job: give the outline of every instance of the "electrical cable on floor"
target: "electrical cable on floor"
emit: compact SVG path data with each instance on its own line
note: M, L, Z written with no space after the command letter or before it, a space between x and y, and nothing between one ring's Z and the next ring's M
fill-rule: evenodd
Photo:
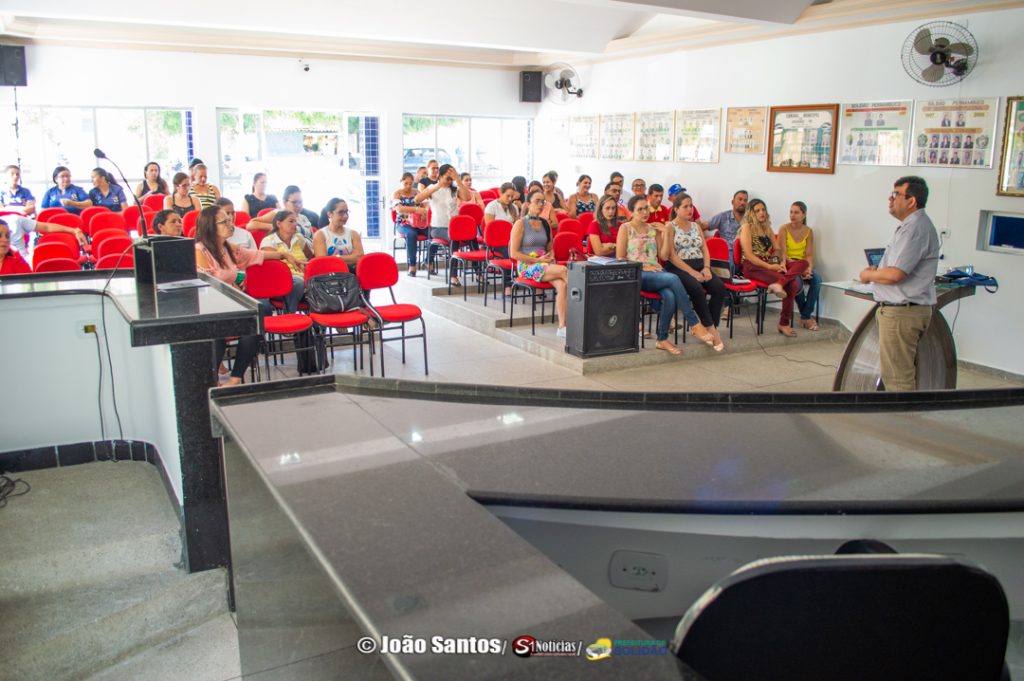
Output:
M763 346L756 328L756 309L755 314L750 317L750 322L755 341L766 356L776 358L781 358L792 363L808 363L817 365L825 368L836 369L839 367L834 364L827 364L809 359L797 359L791 358L783 354L772 354ZM734 309L731 314L735 313Z
M4 508L7 504L9 498L26 495L31 489L29 483L19 478L13 479L5 475L0 475L0 508ZM23 491L17 491L20 484L24 486Z
M110 381L113 406L118 428L120 440L124 440L124 433L118 409L116 395L116 386L114 378L114 373L106 325L104 297L108 289L113 278L117 272L120 265L126 254L133 249L135 244L133 243L131 246L122 252L110 274L107 279L101 292L100 300L101 310L101 322L106 350L108 365L110 372Z

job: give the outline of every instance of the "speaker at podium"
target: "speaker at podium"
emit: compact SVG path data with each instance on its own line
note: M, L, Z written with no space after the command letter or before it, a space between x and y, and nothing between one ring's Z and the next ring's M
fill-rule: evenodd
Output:
M627 262L607 264L596 264L588 262L570 262L568 283L566 352L578 357L585 358L639 351L639 332L641 267L639 263Z

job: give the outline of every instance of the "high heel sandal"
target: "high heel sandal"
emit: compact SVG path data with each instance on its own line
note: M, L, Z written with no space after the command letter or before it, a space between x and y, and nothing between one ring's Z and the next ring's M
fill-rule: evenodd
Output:
M800 322L801 327L807 330L812 331L819 331L820 328L816 321L812 319L801 319Z
M690 328L690 335L712 347L715 345L713 336L707 331L707 327L699 324ZM698 326L702 331L704 332L698 331Z
M779 325L778 328L778 332L783 335L789 337L796 337L797 335L791 326L783 326Z
M767 290L781 300L787 298L787 293L779 283L774 283L769 285Z

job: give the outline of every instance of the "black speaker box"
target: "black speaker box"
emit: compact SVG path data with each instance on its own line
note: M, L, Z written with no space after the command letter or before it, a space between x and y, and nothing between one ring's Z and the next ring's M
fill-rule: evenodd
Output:
M27 72L24 46L0 46L0 86L6 86L23 87L27 86Z
M542 101L543 87L543 71L520 71L520 102L538 103Z
M566 352L583 358L639 351L640 288L641 268L640 263L622 263L599 265L587 262L570 262L569 267Z

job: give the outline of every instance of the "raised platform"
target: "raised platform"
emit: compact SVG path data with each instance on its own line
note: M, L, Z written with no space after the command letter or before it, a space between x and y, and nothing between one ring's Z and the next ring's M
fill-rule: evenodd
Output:
M787 348L803 343L848 337L848 331L837 322L821 319L821 331L813 332L797 329L797 338L787 338L777 333L772 319L777 317L777 305L769 305L766 333L756 336L753 304L742 306L734 328L734 336L731 340L723 323L721 329L726 348L724 352L718 353L689 337L684 344L681 332L678 345L684 354L675 356L654 348L655 338L645 339L646 347L637 352L584 359L565 353L564 340L555 336L557 325L549 322L541 324L539 314L536 335L530 333L530 305L517 303L511 327L507 307L503 314L500 290L497 299L491 298L485 308L483 296L471 282L464 302L462 288L453 288L450 296L443 272L428 279L422 270L417 277L408 277L403 273L399 284L402 300L415 303L435 314L523 351L584 375L624 369L690 361L706 362L740 352L762 349L770 353L773 348Z

